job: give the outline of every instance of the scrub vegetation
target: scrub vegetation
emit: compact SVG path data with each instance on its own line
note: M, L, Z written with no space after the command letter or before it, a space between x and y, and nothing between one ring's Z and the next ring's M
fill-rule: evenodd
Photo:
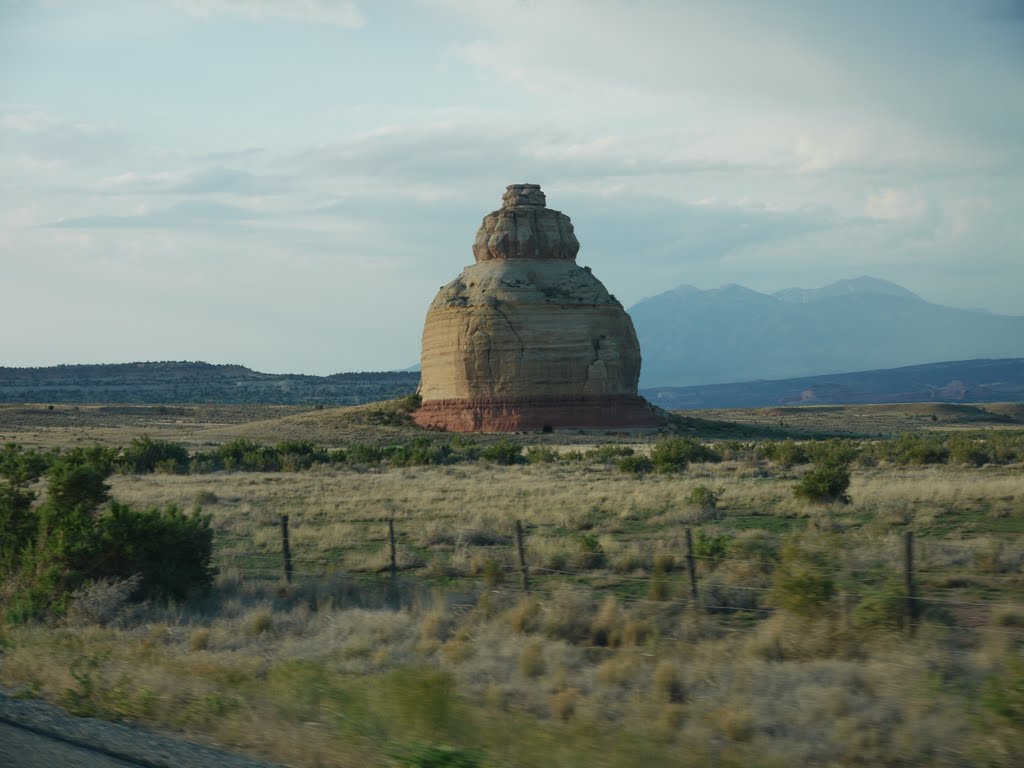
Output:
M1011 429L920 431L889 439L705 440L677 435L620 442L567 443L560 435L478 439L434 434L397 437L383 424L379 439L328 445L291 438L274 444L239 436L206 446L140 436L117 448L5 449L0 511L4 533L0 683L27 696L43 696L79 714L155 724L292 765L532 766L727 765L1014 766L1024 760L1024 434ZM143 567L155 550L131 560L122 545L118 570L61 569L75 579L31 581L60 554L46 530L61 504L78 510L91 542L118 543L105 527L126 509L147 523L115 529L129 539L161 536L197 552L200 568L177 590L160 580L173 574ZM292 581L284 581L280 516L289 520ZM906 593L906 532L913 532L912 594ZM525 585L516 537L516 520L524 535ZM395 531L394 576L389 527Z

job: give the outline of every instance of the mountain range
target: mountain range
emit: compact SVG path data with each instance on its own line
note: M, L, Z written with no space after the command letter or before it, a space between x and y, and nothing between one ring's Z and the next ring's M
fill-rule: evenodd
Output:
M328 376L260 373L239 365L217 365L200 362L166 361L117 364L74 365L33 368L0 367L0 403L114 403L159 404L185 403L236 404L250 403L296 405L354 405L398 397L415 392L419 379L419 373L391 372L341 373Z
M871 371L944 361L1024 357L1024 317L1000 315L982 311L953 308L931 303L899 285L869 276L840 281L818 289L791 288L767 295L735 284L706 291L686 284L641 301L629 309L642 347L643 361L640 385L643 389L796 378L854 371Z
M938 402L955 403L1024 402L1024 358L946 362L890 369L765 381L642 389L641 394L654 404L669 410L740 408L754 408L780 406L885 403Z

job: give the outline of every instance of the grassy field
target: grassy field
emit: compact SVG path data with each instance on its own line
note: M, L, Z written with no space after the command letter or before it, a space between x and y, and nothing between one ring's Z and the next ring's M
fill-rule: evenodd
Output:
M396 441L433 433L415 426L402 413L395 400L361 406L334 408L264 405L88 405L0 404L0 442L13 442L32 447L63 447L94 444L125 445L134 437L146 436L179 442L194 448L220 444L240 437L271 443L290 439L309 440L328 447L355 441L371 442ZM911 403L907 404L801 407L677 412L672 430L707 439L748 439L839 435L863 437L882 437L925 430L975 429L1024 429L1024 404L1013 403L969 405ZM527 444L645 443L651 436L633 436L616 433L588 434L563 433L553 436L522 434L518 439ZM484 441L502 438L483 436Z
M1024 482L1022 465L854 465L847 504L813 505L797 499L792 488L813 466L752 458L692 464L682 473L636 475L620 471L608 452L579 456L589 446L627 443L642 455L651 448L650 435L517 435L523 444L552 448L552 461L505 466L478 460L446 466L326 465L299 472L114 475L112 497L136 506L199 504L213 518L219 576L212 594L173 605L126 606L115 584L81 595L61 621L0 628L0 683L84 714L143 721L294 765L611 766L645 765L1010 766L1024 764ZM59 446L99 441L118 446L143 433L202 447L242 437L269 442L302 437L324 445L403 440L420 433L382 405L326 411L181 408L177 413L90 411L91 422L72 427L24 406L0 412L0 434L28 445ZM1021 414L1011 407L957 408L913 405L747 412L702 413L678 428L691 435L884 434L941 429L1010 429ZM279 516L289 516L294 578L284 583ZM914 534L913 598L905 600L904 535ZM514 522L522 523L530 592L523 591ZM397 577L391 578L388 519L395 521ZM687 566L689 529L698 594L693 600Z

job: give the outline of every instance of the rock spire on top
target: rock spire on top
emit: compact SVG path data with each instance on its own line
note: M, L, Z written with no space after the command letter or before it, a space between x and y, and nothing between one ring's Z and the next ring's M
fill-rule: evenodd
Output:
M546 207L546 196L541 190L540 185L536 184L521 183L508 185L502 197L503 203L503 208L529 205L533 206L542 207Z
M558 211L546 208L546 198L539 185L522 183L509 185L503 195L503 207L485 216L477 233L473 246L474 257L477 263L498 259L561 259L574 260L580 248L569 217Z

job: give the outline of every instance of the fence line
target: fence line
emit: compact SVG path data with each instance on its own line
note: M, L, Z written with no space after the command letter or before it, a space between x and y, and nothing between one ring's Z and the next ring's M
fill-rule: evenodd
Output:
M276 577L290 584L293 578L320 579L343 574L384 585L378 575L387 571L389 593L397 595L400 545L407 537L395 524L402 520L393 516L362 519L358 522L386 526L386 536L361 536L360 543L384 543L388 560L378 568L360 572L342 568L342 562L326 557L297 557L292 554L287 515L279 519L281 535L281 549L258 552L231 551L251 539L235 536L218 537L217 541L229 544L232 549L216 551L216 557L237 572L263 579ZM534 584L529 577L529 571L548 577L595 577L601 568L586 569L554 568L528 562L527 531L542 532L549 526L524 527L521 521L515 519L512 536L489 535L487 547L503 548L509 562L494 565L498 573L519 573L519 588L489 586L493 592L530 594L535 590L543 594L559 588L568 588L594 595L607 594L629 584L647 584L649 589L684 588L684 577L669 577L676 570L645 575L614 573L609 575L614 583L585 585L562 582L554 586L545 580ZM864 566L865 572L892 576L901 575L904 606L900 622L911 637L920 623L920 609L927 604L991 609L1024 609L1024 604L999 601L974 601L945 597L955 588L920 584L916 577L946 576L963 578L965 568L953 565L949 570L914 569L915 540L911 532L905 532L901 546L893 546L887 557L903 557L902 568L871 563ZM691 527L684 530L686 547L685 554L663 549L653 554L671 556L684 564L690 595L685 599L664 593L652 598L614 592L615 599L628 603L691 606L704 611L767 615L774 614L775 608L744 605L722 605L713 599L701 601L696 562L714 564L737 561L772 569L779 567L779 562L733 555L695 554ZM801 561L800 568L823 575L856 572L858 567ZM774 588L747 584L727 584L719 588L764 594L772 592ZM970 627L968 631L988 631L1023 637L1024 631L1012 627ZM980 574L980 578L1024 579L1024 574ZM860 598L868 597L878 592L842 589L841 593ZM479 533L479 528L451 526L451 530ZM957 545L929 541L927 545L956 549ZM991 547L967 547L972 551L992 551ZM582 554L604 558L603 551ZM493 578L486 570L479 580ZM322 566L321 570L310 570L309 566Z

